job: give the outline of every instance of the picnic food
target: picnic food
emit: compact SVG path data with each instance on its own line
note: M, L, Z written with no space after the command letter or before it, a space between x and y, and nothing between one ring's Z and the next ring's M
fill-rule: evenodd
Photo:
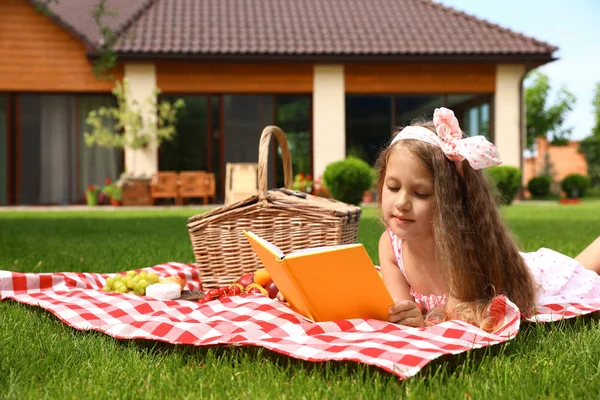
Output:
M177 299L181 297L181 288L178 283L166 282L168 283L163 283L151 285L146 288L146 296L161 300L168 300Z
M244 292L247 293L258 293L262 294L266 296L269 296L269 294L264 287L263 287L257 283L252 283L246 287Z
M278 291L277 287L271 279L266 288L255 282L252 281L254 274L250 273L245 275L232 284L227 286L222 286L218 288L214 288L207 291L204 297L198 303L205 303L214 300L231 296L250 294L261 294L267 296L272 299L276 298ZM240 282L250 282L245 287Z
M245 287L254 282L254 273L247 273L243 275L237 280L237 283L241 284L244 288Z
M165 283L176 283L180 285L181 289L182 290L183 290L186 284L186 280L178 276L169 276L160 280L161 285L162 284Z
M263 287L266 287L271 281L272 283L272 278L267 270L263 268L264 269L259 269L255 271L254 276L253 282L258 284Z
M156 273L144 271L137 272L132 270L133 271L128 271L124 274L116 274L113 276L106 279L106 285L101 289L105 292L113 292L134 294L143 295L146 293L146 289L150 284L158 283L159 279Z

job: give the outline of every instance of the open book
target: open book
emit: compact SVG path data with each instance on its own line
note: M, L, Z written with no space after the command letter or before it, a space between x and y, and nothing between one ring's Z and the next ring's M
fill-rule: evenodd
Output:
M389 308L394 302L362 244L354 244L318 247L298 250L286 255L275 245L249 231L244 232L254 250L284 297L294 309L315 322L357 318L387 320Z

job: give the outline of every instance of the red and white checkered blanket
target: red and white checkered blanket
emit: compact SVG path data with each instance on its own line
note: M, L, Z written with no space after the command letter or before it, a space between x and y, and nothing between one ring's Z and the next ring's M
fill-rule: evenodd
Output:
M143 296L101 292L105 280L113 274L75 273L54 273L40 274L0 271L0 299L11 299L22 303L41 307L54 314L65 323L79 330L97 330L119 339L150 339L177 344L206 345L256 345L293 357L310 361L349 360L377 366L402 378L413 376L430 361L445 354L454 354L507 341L517 334L520 322L520 312L511 302L501 298L496 307L504 321L495 333L488 333L461 321L450 321L426 328L409 328L382 321L357 319L320 323L310 322L281 303L261 295L235 296L202 304L184 300L159 301ZM543 305L532 320L549 321L577 316L600 310L600 302L594 303ZM159 276L178 275L186 279L188 290L200 289L199 273L193 264L169 263L145 269L156 272Z

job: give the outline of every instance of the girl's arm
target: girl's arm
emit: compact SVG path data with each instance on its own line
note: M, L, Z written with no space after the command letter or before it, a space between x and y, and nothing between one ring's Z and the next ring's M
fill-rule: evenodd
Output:
M579 254L575 259L581 263L585 268L594 271L598 274L600 274L600 237L599 237Z
M391 295L396 300L407 300L414 301L414 298L410 294L410 287L398 265L397 264L396 259L389 235L386 230L381 236L379 242L379 260L384 283Z
M390 308L388 321L403 325L417 327L423 327L425 324L421 310L414 301L414 299L410 294L410 287L405 277L397 264L396 259L389 235L386 231L380 236L379 247L379 260L385 286L393 297L395 304Z

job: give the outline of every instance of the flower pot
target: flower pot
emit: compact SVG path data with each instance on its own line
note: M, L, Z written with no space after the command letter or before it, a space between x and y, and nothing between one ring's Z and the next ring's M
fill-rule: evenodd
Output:
M579 204L581 203L581 199L577 198L564 198L559 201L560 204Z
M110 198L110 205L113 206L119 206L121 205L121 201L119 200L115 200L117 199Z
M98 192L96 191L92 191L86 190L86 201L88 206L97 206L98 204Z

